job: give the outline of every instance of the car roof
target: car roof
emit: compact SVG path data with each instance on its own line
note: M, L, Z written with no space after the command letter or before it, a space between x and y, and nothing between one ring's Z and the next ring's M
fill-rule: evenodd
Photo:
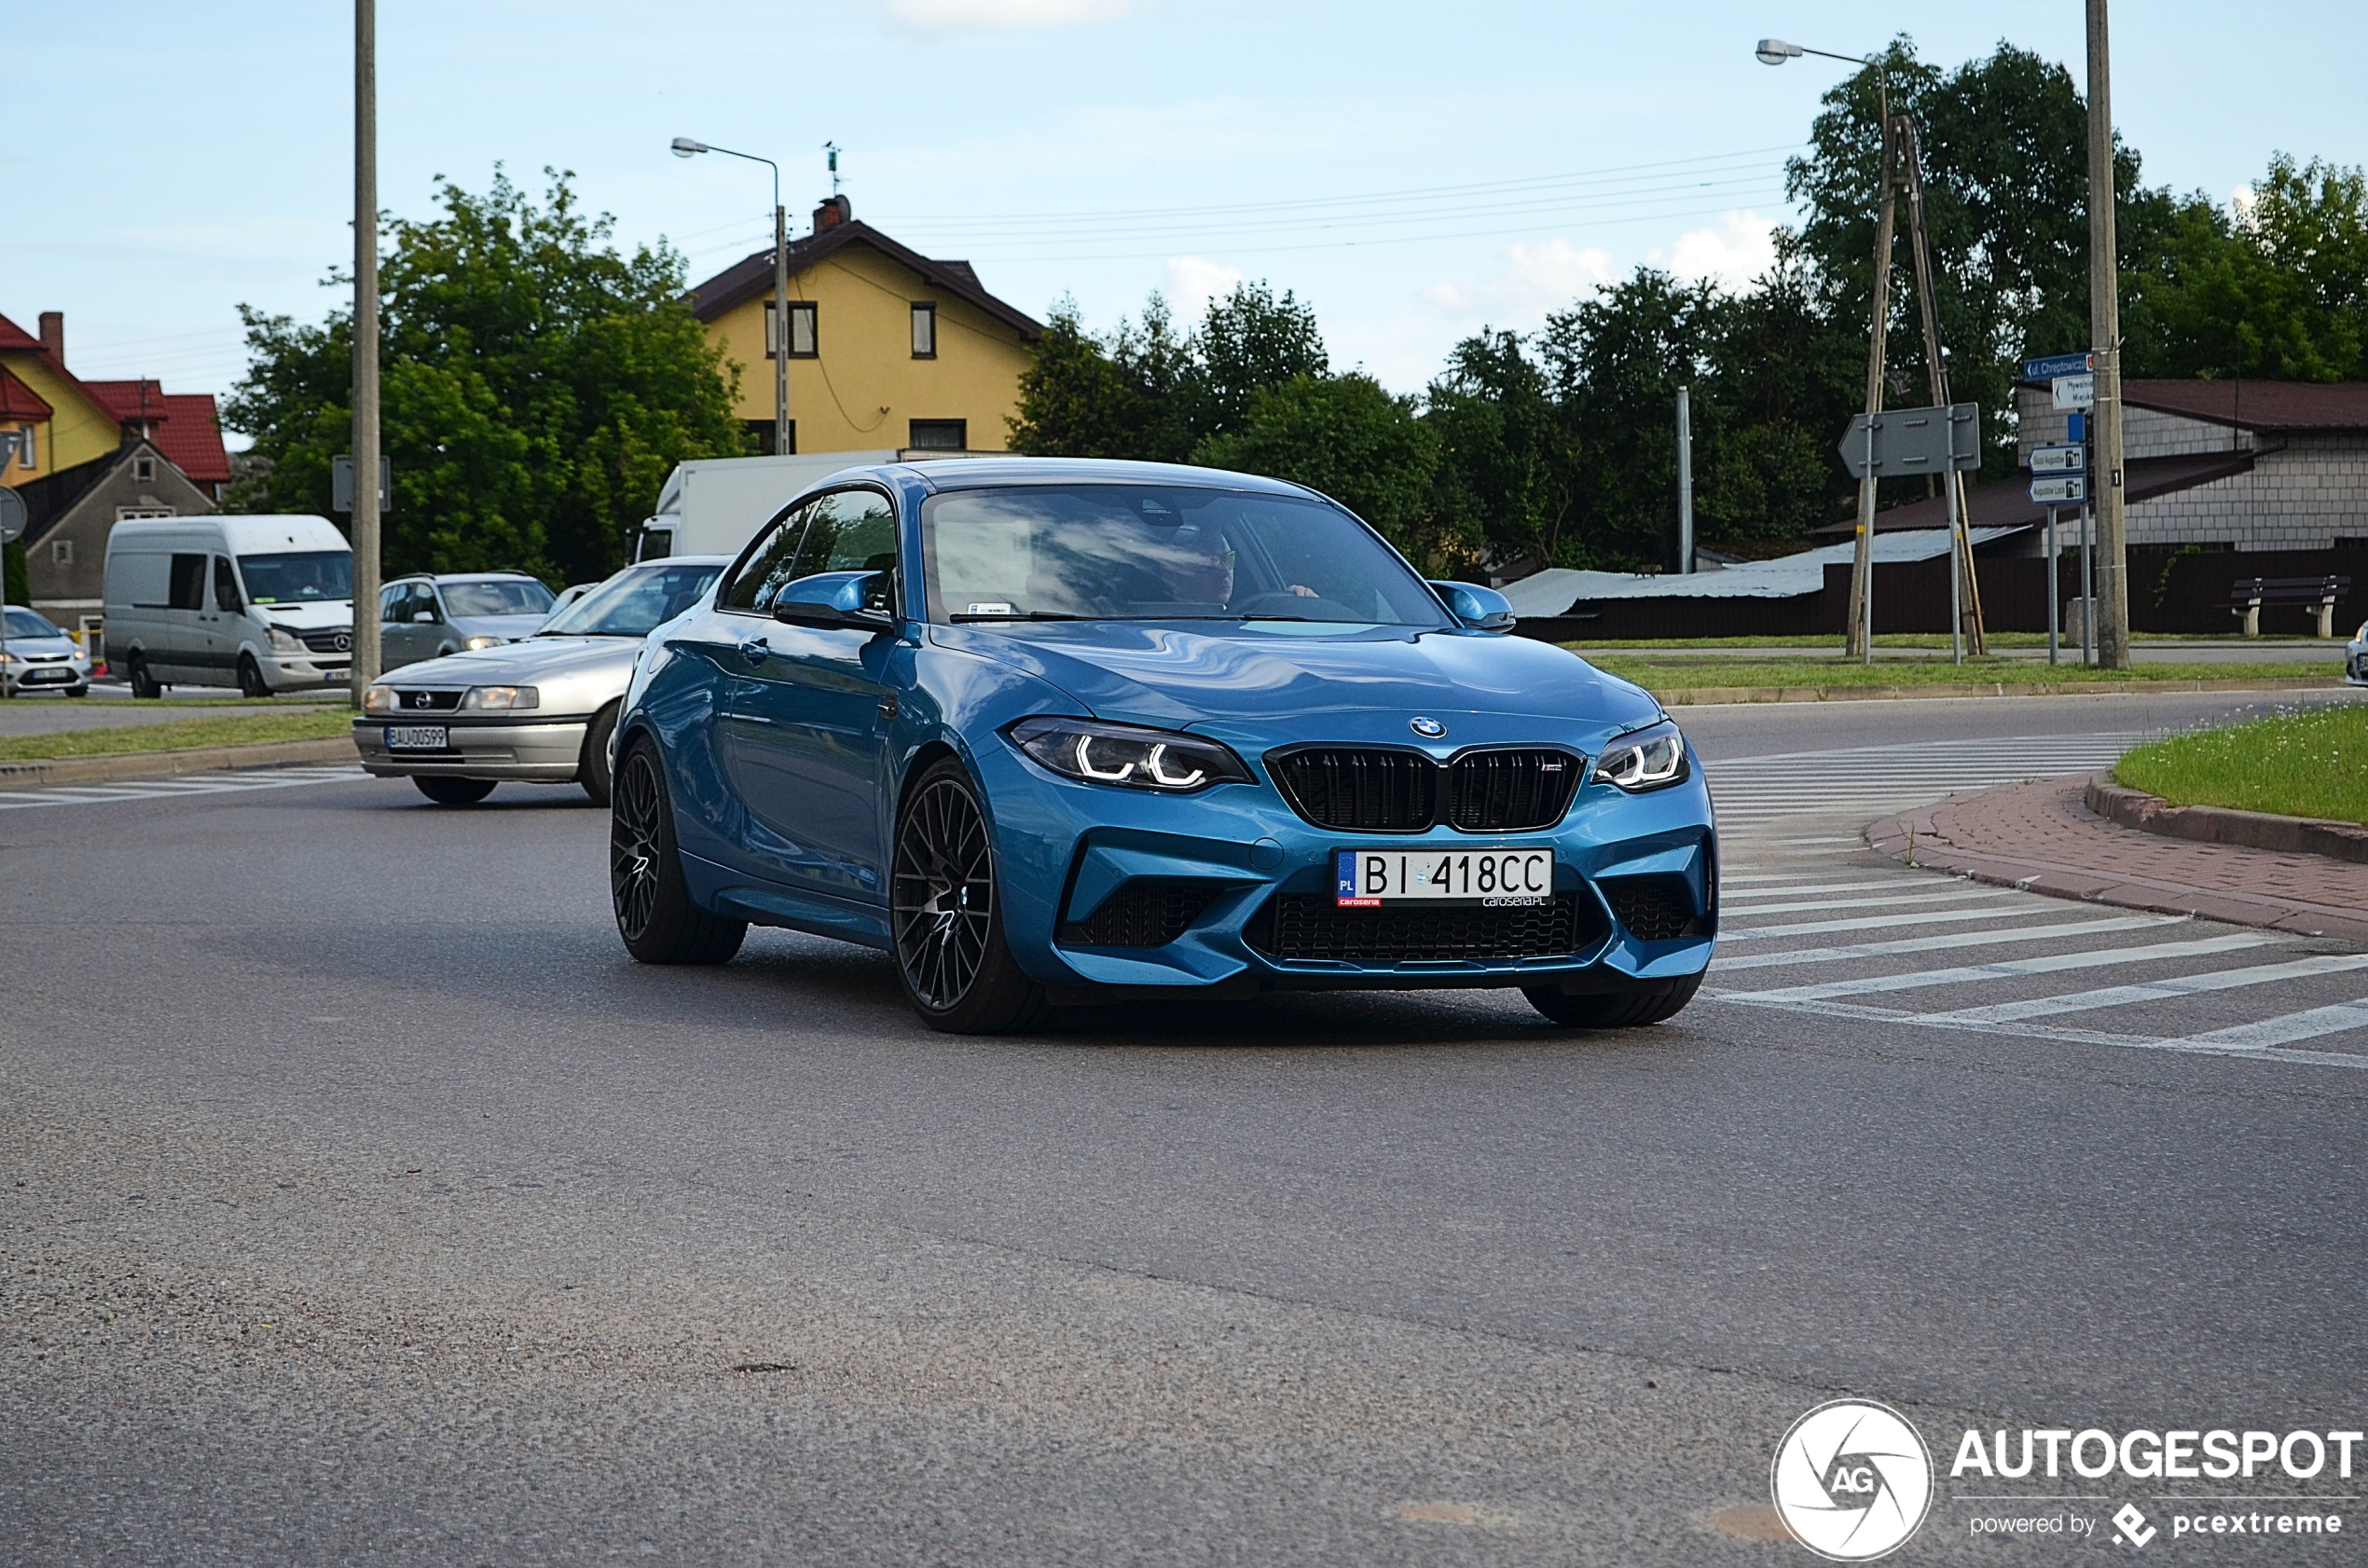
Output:
M407 581L422 581L439 584L481 581L541 581L530 573L510 569L489 571L453 573L410 573L390 580L390 584Z
M918 476L934 491L1011 485L1061 483L1100 483L1232 489L1297 497L1315 497L1316 492L1294 483L1267 476L1202 466L1117 460L1014 456L914 461L868 470L883 476L902 473Z

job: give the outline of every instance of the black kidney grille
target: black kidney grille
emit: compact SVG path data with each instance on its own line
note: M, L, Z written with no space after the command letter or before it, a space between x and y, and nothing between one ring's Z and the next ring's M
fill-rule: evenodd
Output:
M1561 956L1590 947L1603 934L1599 919L1576 893L1564 892L1544 905L1511 907L1386 907L1377 910L1340 909L1329 894L1280 894L1269 901L1246 932L1249 944L1277 960L1325 960L1368 964L1449 960L1497 960Z
M1163 946L1176 940L1222 890L1222 884L1175 879L1137 878L1126 882L1106 898L1085 920L1065 923L1058 939L1064 945L1145 948Z
M1598 884L1619 923L1640 941L1658 942L1709 934L1710 922L1696 915L1691 889L1684 877L1673 873L1606 879Z
M1575 756L1555 750L1493 750L1466 754L1449 767L1449 825L1462 832L1521 831L1548 827L1559 822L1568 808L1584 765Z
M1417 832L1428 828L1437 817L1439 768L1429 759L1414 752L1356 749L1313 749L1294 752L1273 761L1276 778L1292 807L1308 821L1326 828L1359 832Z

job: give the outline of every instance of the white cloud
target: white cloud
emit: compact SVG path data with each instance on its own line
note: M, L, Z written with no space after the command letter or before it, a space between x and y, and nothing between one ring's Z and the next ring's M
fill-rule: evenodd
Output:
M1685 233L1667 252L1656 250L1647 254L1650 262L1686 279L1714 282L1729 288L1742 288L1775 264L1774 224L1749 211L1729 211L1716 226Z
M1462 322L1526 330L1541 323L1547 312L1566 307L1612 279L1613 257L1600 247L1577 247L1561 237L1540 243L1514 243L1504 248L1505 266L1495 278L1477 282L1438 282L1421 289L1421 298L1439 313Z
M894 22L907 32L933 35L961 33L995 32L1088 24L1115 20L1142 9L1140 0L884 0L884 8Z
M1205 316L1209 302L1219 296L1228 294L1245 279L1242 269L1194 256L1170 258L1166 264L1166 296L1174 316L1180 326L1188 329Z

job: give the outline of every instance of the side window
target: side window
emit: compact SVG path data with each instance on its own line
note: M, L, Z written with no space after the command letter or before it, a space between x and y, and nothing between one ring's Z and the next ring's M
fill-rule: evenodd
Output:
M406 590L402 585L394 585L380 590L380 622L394 622L401 618Z
M779 586L801 574L796 569L799 544L815 506L809 504L793 509L772 526L717 599L720 609L760 613L769 612L773 595Z
M869 607L888 610L894 602L893 583L898 565L898 526L893 502L876 491L860 489L835 492L821 498L799 557L800 575L829 571L873 571L888 573L887 581L874 589Z
M237 612L243 611L244 603L230 559L215 556L213 570L215 609L223 612Z
M426 612L434 625L444 625L447 618L434 585L423 583L414 585L411 608L415 615L422 612Z
M208 557L202 554L176 554L171 556L169 608L177 610L197 611L201 609L205 586Z

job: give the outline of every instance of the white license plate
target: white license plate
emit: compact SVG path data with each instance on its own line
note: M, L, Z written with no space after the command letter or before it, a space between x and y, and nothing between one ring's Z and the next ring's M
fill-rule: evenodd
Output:
M385 743L390 750L441 750L449 749L447 726L401 726L390 725L385 728Z
M1453 901L1496 906L1544 904L1553 895L1554 858L1550 848L1515 848L1485 850L1339 850L1335 852L1336 906L1343 908L1373 908L1400 902Z

